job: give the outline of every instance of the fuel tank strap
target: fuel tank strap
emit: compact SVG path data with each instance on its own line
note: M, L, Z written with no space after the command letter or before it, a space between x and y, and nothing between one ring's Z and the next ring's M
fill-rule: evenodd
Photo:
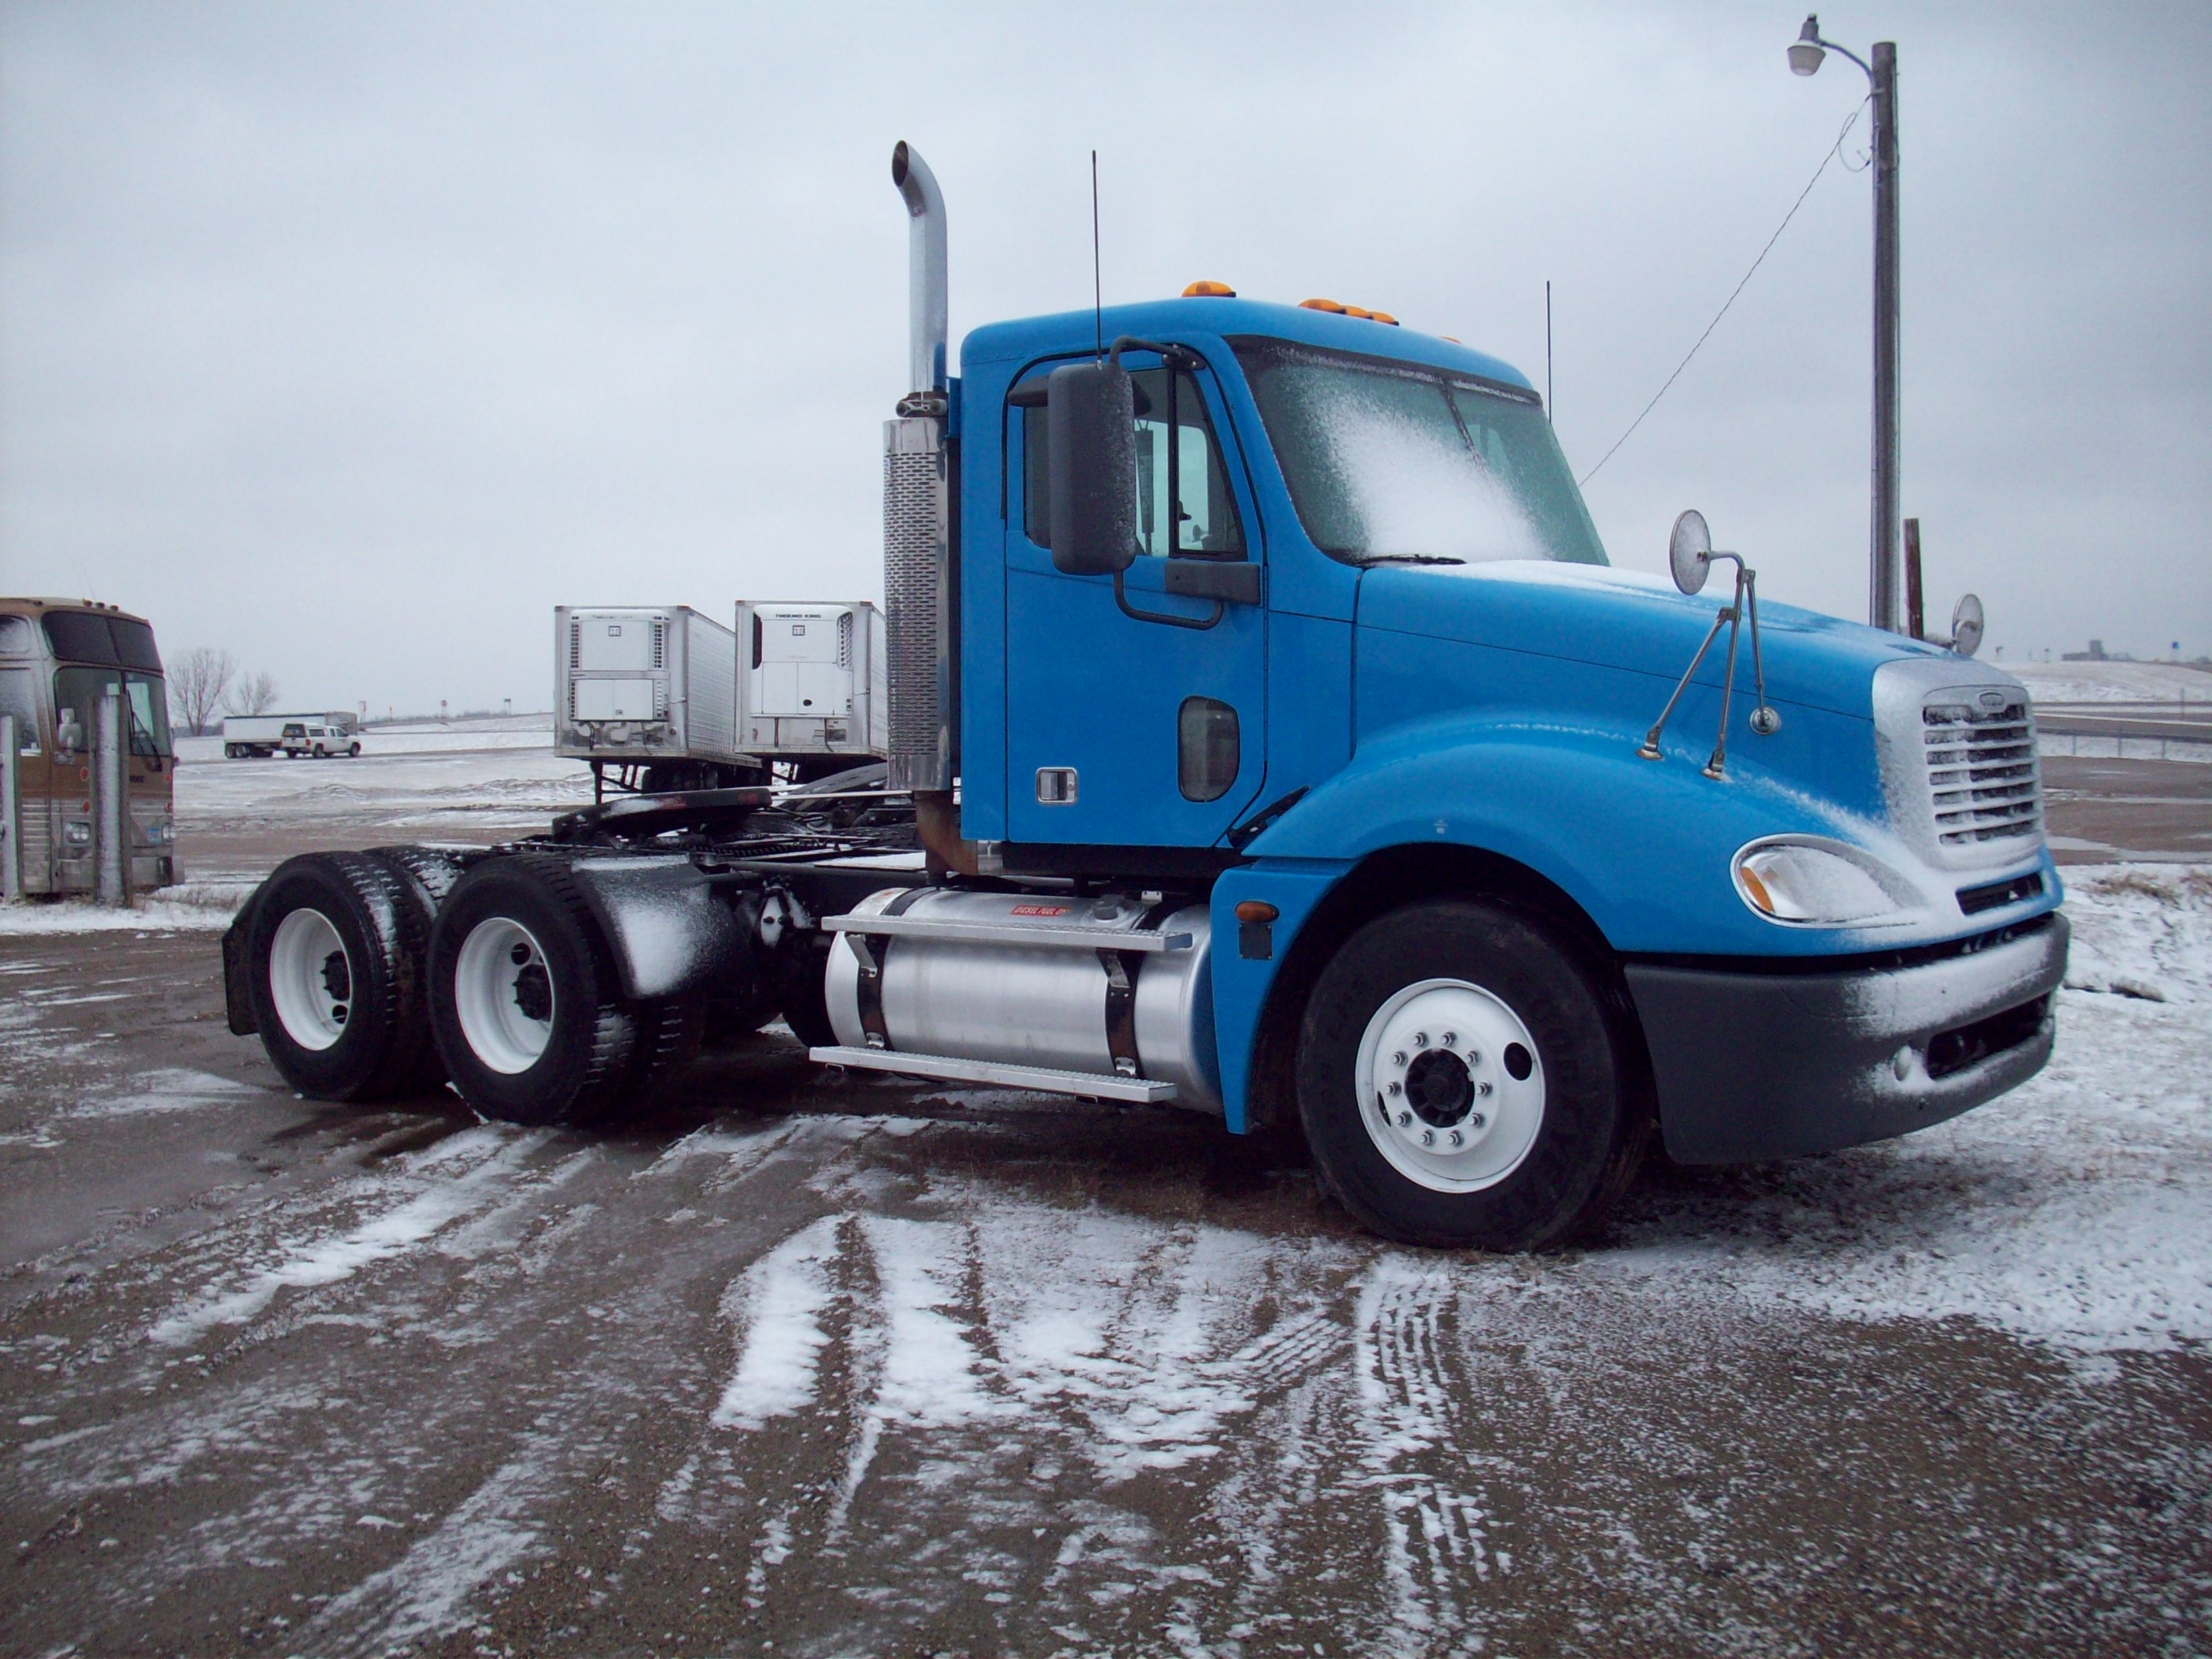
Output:
M1154 947L1153 941L1164 939L1158 930L1178 906L1170 901L1153 904L1138 919L1132 932L1121 937L1133 942L1119 949L1099 948L1097 954L1106 977L1104 1011L1105 1036L1117 1076L1141 1079L1143 1071L1137 1035L1135 982L1143 970L1146 956ZM1174 936L1187 940L1188 935Z
M892 1046L883 1008L884 955L889 943L856 930L843 934L856 959L859 969L855 990L857 1011L868 1048L889 1050ZM890 917L898 916L932 890L919 886L904 890L891 900L879 915Z

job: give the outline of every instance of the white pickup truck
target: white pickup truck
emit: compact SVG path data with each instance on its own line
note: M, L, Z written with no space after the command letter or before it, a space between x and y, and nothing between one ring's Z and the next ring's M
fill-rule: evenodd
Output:
M283 726L279 746L288 758L312 756L318 758L335 757L357 757L361 752L361 744L356 736L336 726L316 723L292 722Z

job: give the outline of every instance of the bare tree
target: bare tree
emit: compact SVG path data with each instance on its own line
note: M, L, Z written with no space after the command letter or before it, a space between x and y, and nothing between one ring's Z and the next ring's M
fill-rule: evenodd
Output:
M257 671L240 680L228 706L231 713L241 715L256 715L267 713L275 708L280 697L279 687L274 678L265 671Z
M201 734L212 720L238 670L231 653L203 647L193 647L167 666L167 689L174 714L194 735Z

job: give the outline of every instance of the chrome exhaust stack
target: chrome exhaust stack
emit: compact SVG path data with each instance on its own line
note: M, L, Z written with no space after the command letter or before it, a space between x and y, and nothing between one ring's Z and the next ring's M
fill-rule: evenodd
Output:
M892 175L910 216L909 262L910 383L884 430L884 492L890 788L945 795L937 819L948 818L954 771L948 459L946 453L948 301L945 211L940 191L925 161L902 141L893 150Z
M894 149L891 174L910 215L909 255L909 328L911 398L901 401L899 414L942 413L947 381L947 347L949 325L946 222L943 196L927 163L902 141Z

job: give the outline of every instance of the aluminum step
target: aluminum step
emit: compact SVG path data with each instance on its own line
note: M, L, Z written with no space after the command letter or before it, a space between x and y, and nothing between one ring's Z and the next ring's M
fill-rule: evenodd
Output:
M1168 1103L1177 1099L1177 1085L1170 1082L1024 1066L1009 1063L855 1047L833 1046L809 1048L810 1059L821 1063L947 1080L1139 1103Z
M948 941L1051 948L1155 953L1190 949L1193 937L1188 932L1164 933L1083 926L1034 927L986 922L945 921L908 915L866 915L848 914L823 919L818 925L826 931L875 936L914 937Z

